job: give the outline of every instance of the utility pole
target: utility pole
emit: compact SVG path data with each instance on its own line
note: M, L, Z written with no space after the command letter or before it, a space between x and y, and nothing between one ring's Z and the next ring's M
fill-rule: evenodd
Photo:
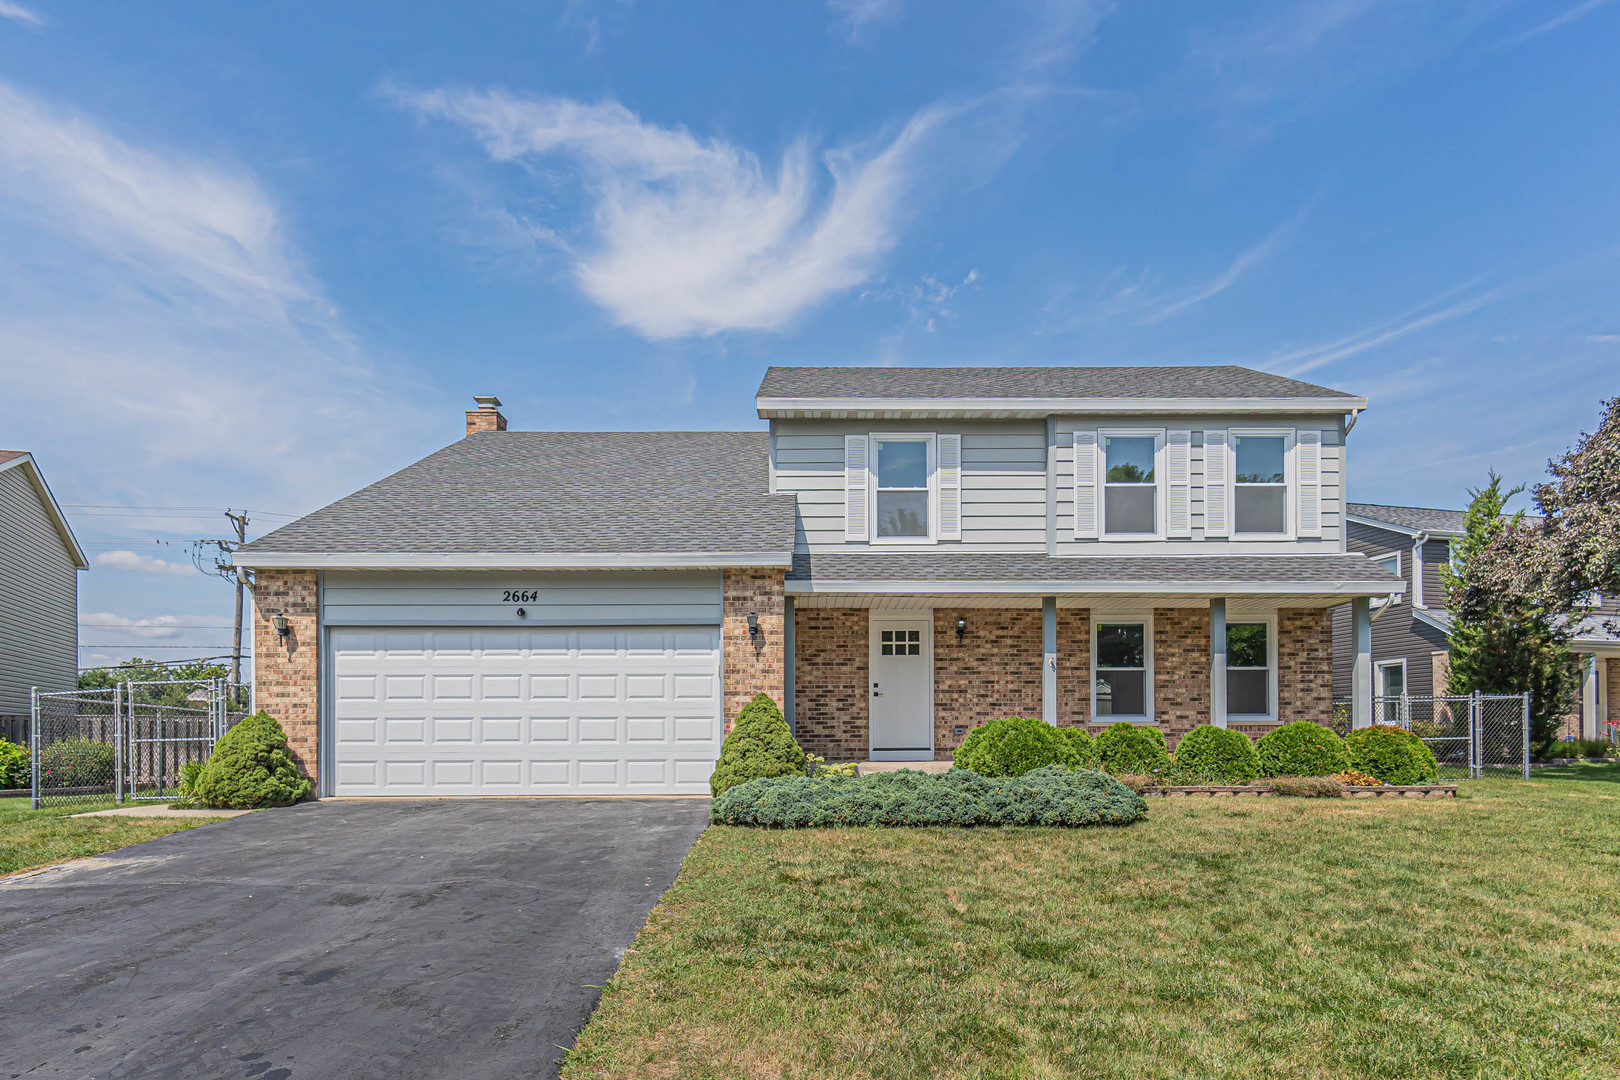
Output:
M239 568L233 575L235 586L235 607L232 660L230 672L230 683L232 690L240 684L242 648L244 585ZM246 542L246 532L249 520L246 509L239 514L226 510L225 515L235 527L238 549Z
M200 572L215 574L231 582L235 588L235 613L230 673L230 680L233 686L239 684L241 676L244 588L252 585L252 574L225 560L246 543L246 532L250 521L248 513L245 509L239 513L227 509L223 512L233 526L234 538L203 538L192 542L190 546L192 561Z

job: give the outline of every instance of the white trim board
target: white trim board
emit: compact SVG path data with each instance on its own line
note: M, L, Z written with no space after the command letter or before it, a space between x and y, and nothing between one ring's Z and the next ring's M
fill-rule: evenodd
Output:
M748 567L791 568L792 552L699 553L625 553L527 554L523 553L433 554L356 553L352 554L273 553L237 552L233 564L250 569L439 570L491 569L500 570L676 569L718 569Z

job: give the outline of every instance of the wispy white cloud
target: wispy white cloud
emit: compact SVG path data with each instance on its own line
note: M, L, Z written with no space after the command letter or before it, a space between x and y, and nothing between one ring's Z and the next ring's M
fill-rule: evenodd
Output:
M8 19L33 29L42 28L47 20L31 10L9 0L0 0L0 18Z
M187 577L197 576L199 572L191 563L171 562L130 550L111 550L98 553L93 560L93 567L154 575L163 575Z
M1475 312L1495 301L1499 295L1495 290L1475 291L1480 283L1476 280L1448 291L1390 320L1386 320L1329 342L1289 349L1271 356L1262 365L1285 375L1296 376L1348 358ZM1472 293L1460 300L1453 299L1463 293Z
M1511 38L1503 46L1508 47L1520 44L1583 18L1599 8L1607 4L1610 0L1585 0L1555 16Z
M1247 273L1266 262L1284 246L1308 213L1314 200L1303 208L1279 224L1261 241L1240 254L1220 273L1178 297L1172 298L1140 319L1143 324L1158 322L1177 315L1226 291L1234 285Z
M621 324L655 340L733 330L780 330L802 311L870 279L879 258L893 248L907 197L918 183L923 150L956 110L939 105L922 110L888 140L869 146L848 146L815 154L806 138L795 139L772 170L751 151L719 138L700 138L686 130L649 124L618 103L587 104L560 98L524 98L498 91L441 90L425 92L389 91L421 115L451 120L475 132L494 161L520 163L561 156L575 161L591 206L589 237L575 257L574 272L581 289Z
M904 0L828 0L827 6L843 23L850 41L856 41L867 26L876 23L890 23L898 20L904 9Z

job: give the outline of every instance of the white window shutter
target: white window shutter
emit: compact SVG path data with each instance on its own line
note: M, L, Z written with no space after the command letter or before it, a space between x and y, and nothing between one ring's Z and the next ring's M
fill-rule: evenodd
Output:
M1191 432L1187 430L1171 430L1166 432L1166 468L1168 484L1167 533L1168 538L1191 538Z
M1230 461L1227 445L1227 432L1223 430L1208 430L1204 432L1205 450L1205 537L1226 537L1230 535L1229 510L1229 483Z
M1321 431L1302 430L1297 433L1298 516L1296 534L1301 537L1320 537L1321 530Z
M1074 539L1097 539L1099 526L1098 516L1098 465L1097 456L1098 438L1095 431L1075 431L1074 436Z
M864 435L847 435L845 439L845 457L846 541L867 541L869 537L869 464L868 437Z
M938 517L936 538L940 540L960 540L962 535L962 436L958 434L938 434L937 441Z

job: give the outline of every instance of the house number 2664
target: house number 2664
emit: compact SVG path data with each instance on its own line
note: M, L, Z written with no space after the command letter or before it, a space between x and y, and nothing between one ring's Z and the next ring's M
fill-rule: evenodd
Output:
M526 603L538 601L540 594L538 590L503 590L502 596L503 602L518 603Z

